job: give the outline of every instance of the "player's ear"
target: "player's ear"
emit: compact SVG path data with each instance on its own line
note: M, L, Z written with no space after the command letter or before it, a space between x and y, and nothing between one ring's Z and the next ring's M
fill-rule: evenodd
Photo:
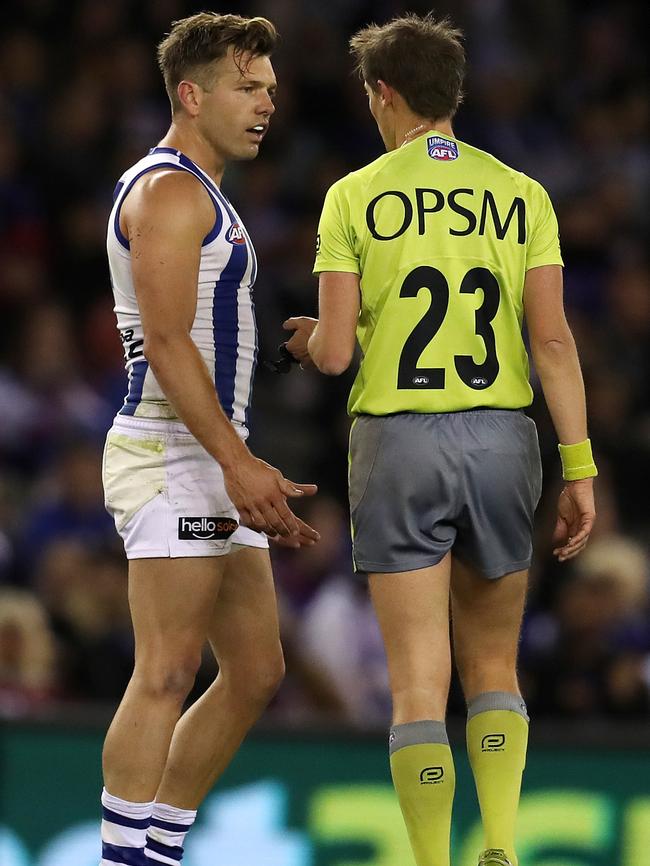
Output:
M382 105L385 106L392 105L395 92L392 87L382 80L378 78L377 84L377 88Z
M201 88L197 83L186 80L182 80L178 85L177 90L178 98L181 105L190 116L195 117L199 112L203 94Z

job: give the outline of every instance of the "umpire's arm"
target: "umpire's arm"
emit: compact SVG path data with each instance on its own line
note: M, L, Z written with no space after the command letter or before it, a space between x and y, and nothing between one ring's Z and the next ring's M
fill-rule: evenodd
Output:
M587 439L587 426L585 392L576 346L564 313L562 269L559 265L544 265L527 271L524 289L524 308L532 356L559 441L567 446ZM586 478L578 481L566 482L558 503L558 514L554 536L555 554L561 561L572 558L580 552L587 543L595 518L593 478Z
M580 442L587 438L587 424L584 386L575 342L566 319L564 310L562 268L558 265L544 265L527 271L524 289L524 307L532 357L537 372L559 441L565 444Z
M319 276L319 320L308 341L309 354L316 367L323 373L329 375L339 375L349 367L354 354L356 343L356 330L360 308L360 279L357 274L344 272L321 272Z

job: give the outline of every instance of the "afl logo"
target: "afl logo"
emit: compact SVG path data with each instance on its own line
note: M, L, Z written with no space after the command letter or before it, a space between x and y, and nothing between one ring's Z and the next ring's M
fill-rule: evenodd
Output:
M427 140L428 155L433 159L440 161L450 161L455 160L459 157L458 145L452 140L437 136L430 136Z
M234 245L241 245L246 243L246 241L242 227L237 223L233 223L227 233L226 238L227 241Z

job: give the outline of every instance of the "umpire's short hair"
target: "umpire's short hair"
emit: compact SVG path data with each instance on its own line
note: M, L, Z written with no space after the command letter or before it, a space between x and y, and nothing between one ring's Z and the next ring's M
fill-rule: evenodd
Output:
M414 113L431 120L453 117L462 101L465 69L465 56L462 31L453 27L449 19L436 20L431 12L421 17L415 14L408 14L394 19L382 26L372 24L357 32L350 41L351 52L356 62L356 67L365 82L376 92L379 79L394 88L406 101Z

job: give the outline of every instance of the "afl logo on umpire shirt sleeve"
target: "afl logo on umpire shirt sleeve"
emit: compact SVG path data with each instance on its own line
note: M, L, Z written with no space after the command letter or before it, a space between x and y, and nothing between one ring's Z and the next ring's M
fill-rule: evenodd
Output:
M238 527L238 521L228 517L180 517L178 523L178 539L183 540L224 540L230 537Z
M458 147L455 141L439 136L429 136L427 140L428 155L433 159L440 161L449 161L456 160L459 155Z

